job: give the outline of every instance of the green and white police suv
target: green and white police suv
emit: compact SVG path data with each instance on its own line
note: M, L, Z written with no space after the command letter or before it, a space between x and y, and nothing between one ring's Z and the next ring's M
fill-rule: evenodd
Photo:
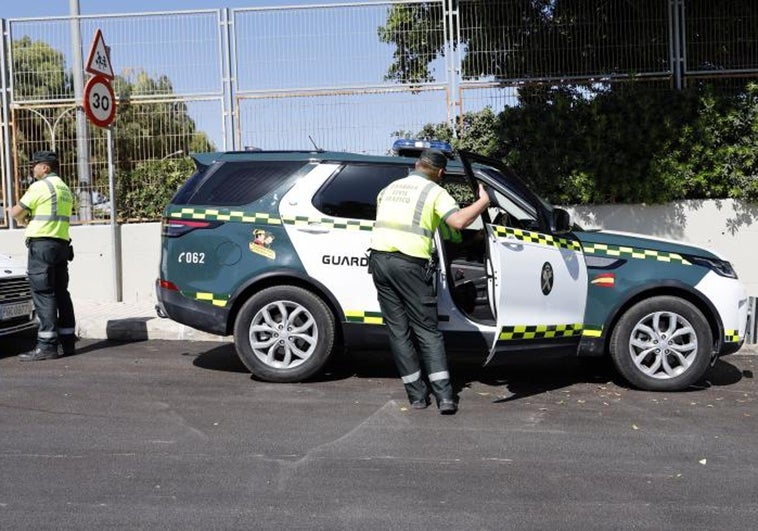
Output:
M608 231L584 231L572 226L567 212L545 203L500 162L460 151L448 165L448 179L472 197L480 181L491 195L491 207L469 228L448 238L436 234L438 314L448 351L480 352L485 363L518 350L538 356L557 349L580 356L610 356L621 375L638 388L665 391L682 389L699 380L718 356L737 351L743 344L747 317L747 295L729 262L711 251L682 243ZM244 364L260 379L277 382L301 381L318 372L336 348L376 348L388 344L374 286L367 270L367 253L375 214L377 193L387 184L408 174L416 159L411 156L375 156L323 151L251 151L194 154L197 169L165 209L162 231L162 251L157 289L159 314L198 329L220 335L233 335L237 351ZM431 145L411 141L397 145L397 150Z

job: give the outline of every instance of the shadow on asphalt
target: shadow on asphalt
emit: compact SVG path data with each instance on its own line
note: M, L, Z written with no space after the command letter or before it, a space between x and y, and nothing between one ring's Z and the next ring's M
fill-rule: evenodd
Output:
M203 369L217 371L240 373L248 373L249 371L240 360L233 345L231 344L224 344L195 356L192 364ZM189 356L194 354L185 353Z
M514 401L580 384L611 384L621 388L632 388L616 372L609 360L605 358L579 358L568 356L549 355L537 359L533 355L516 357L501 362L495 366L482 367L482 358L451 357L450 366L456 395L475 382L507 389L512 395L498 402ZM390 353L382 351L356 351L334 356L325 369L308 381L315 382L337 381L352 378L399 379ZM208 370L244 373L249 372L239 359L233 345L226 344L201 353L192 361L195 366ZM729 362L729 356L718 360L701 381L683 392L695 392L712 387L730 386L744 378L753 378L751 371L742 371Z
M2 338L2 346L0 349L0 359L5 358L9 358L33 349L36 343L36 332L32 333L15 335L7 338ZM76 353L65 358L78 356L107 348L116 345L120 345L124 343L112 340L99 340L92 342L94 340L77 340L76 347Z

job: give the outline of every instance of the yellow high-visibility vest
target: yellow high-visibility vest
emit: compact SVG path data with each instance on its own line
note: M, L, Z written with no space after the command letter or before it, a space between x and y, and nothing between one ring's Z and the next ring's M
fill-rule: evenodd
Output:
M421 174L414 172L407 177L394 182L382 190L377 197L377 215L372 234L371 248L375 250L393 252L397 251L410 256L426 259L430 258L433 244L433 235L440 222L459 209L456 202L445 189Z
M25 231L25 237L29 238L50 237L69 241L69 229L70 219L73 207L73 196L69 188L59 176L51 173L45 178L37 181L30 186L19 202L21 207L31 212L31 217Z

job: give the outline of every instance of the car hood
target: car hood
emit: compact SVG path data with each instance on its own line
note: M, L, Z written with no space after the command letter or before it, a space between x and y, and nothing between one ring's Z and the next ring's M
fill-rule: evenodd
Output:
M633 233L614 231L600 230L596 231L579 231L573 232L583 245L592 244L599 244L640 249L647 249L672 253L693 255L706 258L725 259L714 251L700 247L667 239L659 238Z
M0 254L0 278L20 276L26 276L26 267L23 265L15 259L8 255Z

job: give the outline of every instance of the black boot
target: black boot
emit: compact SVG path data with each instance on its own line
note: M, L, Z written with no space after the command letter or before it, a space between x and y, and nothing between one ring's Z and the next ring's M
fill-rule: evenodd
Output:
M58 337L62 348L62 352L64 356L74 355L76 352L75 344L76 340L76 335L62 335Z
M457 404L454 400L450 399L443 399L439 401L438 407L440 414L447 415L453 415L457 412L458 408Z
M32 350L22 354L18 356L20 361L38 361L50 359L55 359L59 357L57 351L58 350L50 350L37 347Z

